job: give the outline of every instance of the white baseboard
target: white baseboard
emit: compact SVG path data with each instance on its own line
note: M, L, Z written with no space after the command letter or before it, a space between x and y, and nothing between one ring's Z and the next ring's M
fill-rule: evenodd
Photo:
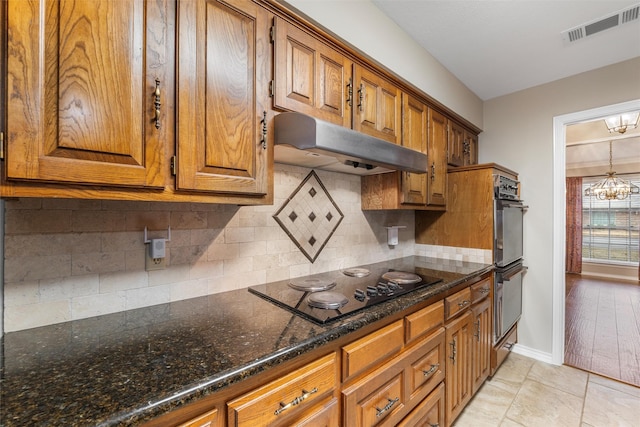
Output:
M544 352L524 346L520 344L516 344L512 350L515 353L537 360L545 363L554 364L552 354L550 353Z

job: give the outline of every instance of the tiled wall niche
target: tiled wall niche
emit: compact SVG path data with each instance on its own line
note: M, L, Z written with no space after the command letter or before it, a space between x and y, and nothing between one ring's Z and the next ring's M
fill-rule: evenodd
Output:
M5 201L4 329L8 332L216 293L263 283L412 255L415 251L413 211L362 212L360 208L360 176L315 171L345 217L313 264L306 258L272 217L311 170L304 168L275 164L275 200L272 206L247 207L207 204L41 199L25 199ZM173 238L167 243L168 269L148 272L144 269L143 229L147 225L150 237L164 237L170 224ZM386 225L406 225L400 232L400 244L391 249L388 245Z

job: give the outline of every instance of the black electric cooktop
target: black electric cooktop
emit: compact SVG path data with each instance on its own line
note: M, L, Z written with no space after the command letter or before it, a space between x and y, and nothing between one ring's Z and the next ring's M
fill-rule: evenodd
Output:
M440 278L432 277L416 274L413 266L403 265L394 268L384 267L380 263L369 266L351 268L333 272L314 275L249 287L250 292L307 319L320 324L331 322L376 304L384 302L417 289L440 282Z

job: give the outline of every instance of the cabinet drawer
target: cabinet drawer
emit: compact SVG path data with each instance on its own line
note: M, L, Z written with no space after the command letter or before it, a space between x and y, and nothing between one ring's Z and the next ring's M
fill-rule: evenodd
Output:
M400 411L404 408L405 398L403 391L403 372L400 366L395 365L386 369L379 369L362 381L344 391L344 420L348 421L350 426L359 427L367 427L375 425L382 426L386 425L393 426L401 416Z
M218 410L213 410L208 412L185 423L181 424L177 427L217 427L218 423Z
M439 426L444 427L445 423L444 412L445 409L444 384L442 383L428 396L406 417L398 425L398 427Z
M404 329L403 320L399 320L342 348L343 381L382 361L387 357L399 351L402 347L404 343Z
M287 426L298 427L340 426L340 415L338 402L337 398L333 397L324 402L322 402L294 419L287 422Z
M445 329L441 328L425 339L424 344L421 344L417 353L419 358L411 362L410 371L408 382L412 399L417 395L423 396L434 388L439 383L445 378Z
M409 343L438 327L443 325L444 319L444 303L440 301L405 317L406 329L406 342Z
M489 296L491 288L491 278L487 276L487 278L475 284L471 285L471 298L472 304L474 304Z
M517 324L512 327L512 328L508 334L498 343L492 348L491 355L491 376L493 376L497 370L509 354L513 347L517 342Z
M337 381L335 352L300 368L283 377L239 397L228 403L229 424L237 426L275 425L288 415L311 407L328 392L335 388Z
M450 319L455 316L460 312L471 306L471 292L469 287L468 287L446 298L444 302L445 306L445 318L446 320Z
M444 379L445 356L444 352L445 334L444 327L429 336L383 365L372 371L351 386L343 390L344 414L344 420L349 420L349 426L380 426L384 425L394 426L403 418ZM435 368L431 370L434 364Z

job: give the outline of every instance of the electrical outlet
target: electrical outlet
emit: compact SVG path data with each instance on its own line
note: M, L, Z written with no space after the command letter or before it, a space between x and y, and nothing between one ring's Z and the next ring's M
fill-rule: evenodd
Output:
M153 258L150 256L148 248L145 248L145 271L161 270L166 268L166 258Z

